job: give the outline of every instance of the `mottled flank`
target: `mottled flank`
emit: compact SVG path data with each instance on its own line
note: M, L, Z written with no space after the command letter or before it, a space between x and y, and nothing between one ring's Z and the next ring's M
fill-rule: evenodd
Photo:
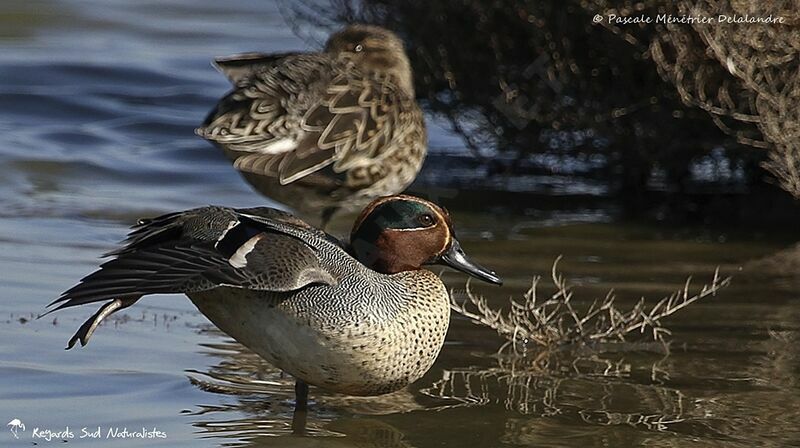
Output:
M329 390L352 395L376 395L394 391L421 377L432 365L441 350L448 327L450 310L447 291L436 275L427 270L409 271L389 276L360 270L359 275L341 275L338 285L310 287L295 294L263 291L257 293L235 288L220 288L188 295L198 308L221 329L277 367L306 382ZM343 258L335 255L330 261L332 267L338 265L348 270L354 267Z

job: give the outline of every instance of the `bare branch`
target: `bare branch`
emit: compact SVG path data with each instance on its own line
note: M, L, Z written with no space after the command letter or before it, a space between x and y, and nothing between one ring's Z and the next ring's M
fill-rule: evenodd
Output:
M507 339L515 354L531 344L544 348L604 342L625 341L628 336L637 332L641 334L649 333L653 341L664 343L671 332L661 324L664 319L702 299L713 296L721 289L729 285L731 277L720 278L718 268L710 283L703 286L697 294L691 292L691 277L687 279L684 288L658 301L649 310L643 297L627 312L620 311L615 305L615 296L612 290L602 299L595 299L583 314L571 302L573 292L565 279L558 271L557 266L561 256L554 261L551 278L556 290L549 299L542 302L537 301L540 278L534 278L530 288L523 296L523 303L510 298L510 309L505 312L491 307L486 299L472 291L468 281L464 293L459 297L454 291L451 295L451 308L475 323L491 328Z

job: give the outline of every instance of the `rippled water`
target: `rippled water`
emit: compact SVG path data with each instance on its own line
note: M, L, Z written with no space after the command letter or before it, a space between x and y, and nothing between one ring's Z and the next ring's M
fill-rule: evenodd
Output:
M782 446L800 443L800 402L798 342L798 270L780 269L789 262L753 263L782 249L793 237L772 231L649 227L615 222L606 207L553 198L508 193L472 197L453 188L435 191L452 209L466 249L506 278L503 289L479 288L498 306L527 289L532 275L548 275L553 259L563 253L562 270L577 285L575 302L583 303L615 287L621 302L630 304L643 294L653 300L683 287L686 277L694 274L696 286L709 279L716 267L734 276L733 285L712 299L693 305L667 322L674 333L671 354L637 349L554 355L545 367L520 364L493 355L503 341L489 330L455 317L446 346L432 371L409 388L389 396L355 399L313 390L307 437L291 436L292 382L217 331L182 297L152 297L100 328L88 347L64 352L65 343L90 310L71 310L34 320L48 302L96 266L98 256L122 238L133 218L210 203L245 206L271 203L251 191L219 153L191 132L227 85L207 62L215 56L251 50L282 51L307 47L293 35L273 2L143 1L102 0L63 2L0 2L0 418L25 422L18 441L6 428L0 428L1 445L18 446L67 442L99 446L496 446L519 445L560 446ZM167 439L81 440L81 428L157 428ZM443 152L460 141L433 123L431 167L442 167ZM33 429L62 431L68 426L74 438L31 439ZM445 279L455 288L463 287L462 277L448 272ZM441 171L429 170L423 176L429 186L440 177Z

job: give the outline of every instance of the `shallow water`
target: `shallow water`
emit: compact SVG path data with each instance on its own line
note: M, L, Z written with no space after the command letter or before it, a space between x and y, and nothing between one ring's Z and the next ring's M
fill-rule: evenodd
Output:
M370 399L337 396L313 389L307 437L291 436L293 387L291 381L217 331L182 296L151 297L99 329L87 348L63 351L66 342L91 311L77 308L34 320L48 302L97 266L98 256L118 242L136 217L211 203L239 206L271 204L251 191L219 153L191 132L227 85L208 63L211 57L250 50L279 51L307 48L304 42L293 35L274 3L252 1L216 2L178 1L116 1L50 2L0 2L0 418L25 422L17 440L6 428L0 428L2 446L61 443L103 446L523 446L784 446L800 443L800 404L797 291L800 278L752 261L770 256L792 242L792 236L773 231L662 227L620 223L608 208L537 196L499 194L489 200L471 198L455 189L434 190L450 206L467 252L505 277L503 289L472 285L498 307L527 288L533 275L548 276L555 257L565 255L559 267L576 287L575 302L582 305L614 288L622 305L630 305L642 295L653 301L683 287L687 276L694 276L693 289L710 280L716 267L734 277L732 286L667 320L673 334L670 356L648 347L553 355L542 368L494 356L504 341L491 331L455 316L444 350L431 372L404 391ZM460 141L432 121L430 166ZM166 439L105 439L110 428L161 430ZM61 431L72 430L49 441L31 436L35 429ZM463 289L464 277L448 271L444 278L455 289ZM431 169L422 176L430 186L442 174ZM80 436L100 426L102 441Z

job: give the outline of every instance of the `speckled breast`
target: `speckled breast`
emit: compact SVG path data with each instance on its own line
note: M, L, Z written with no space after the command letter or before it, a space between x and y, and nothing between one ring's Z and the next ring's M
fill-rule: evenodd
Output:
M438 277L429 271L420 270L379 277L377 281L357 275L345 276L336 286L312 286L296 292L280 293L223 287L189 295L199 310L223 331L276 366L307 383L337 392L355 395L377 395L394 391L421 377L431 367L442 347L449 323L450 307L446 289Z

